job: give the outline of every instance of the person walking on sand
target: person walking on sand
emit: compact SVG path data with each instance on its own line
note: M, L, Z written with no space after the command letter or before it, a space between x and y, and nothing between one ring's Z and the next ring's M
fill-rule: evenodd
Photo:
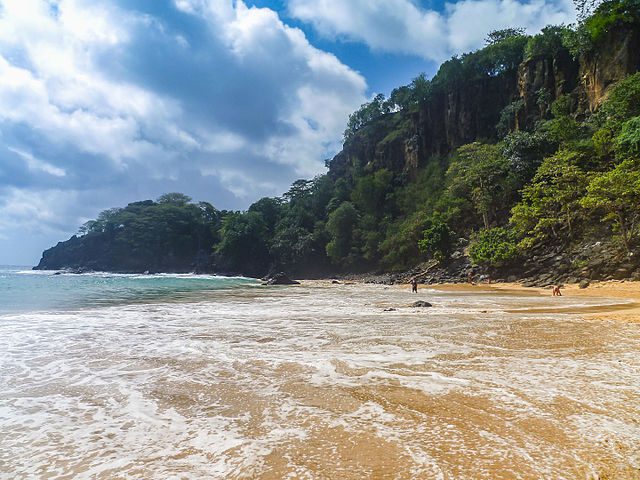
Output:
M562 294L560 290L561 286L560 285L556 285L555 287L554 285L552 292L552 296L562 296Z
M412 293L417 293L417 289L418 281L416 277L412 277L409 283L411 284L412 288Z

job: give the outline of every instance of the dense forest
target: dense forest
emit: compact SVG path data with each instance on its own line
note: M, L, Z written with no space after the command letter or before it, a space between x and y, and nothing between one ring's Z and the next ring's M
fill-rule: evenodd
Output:
M206 202L193 203L189 197L175 193L104 212L81 228L79 234L45 252L38 268L84 268L121 271L210 271L260 276L279 269L303 276L353 272L406 271L425 261L446 270L476 268L520 273L548 267L546 251L561 264L562 280L613 275L630 276L639 270L635 257L640 229L640 72L640 0L608 0L573 26L549 26L533 37L516 28L490 32L484 48L446 61L430 81L424 74L393 90L388 98L380 93L350 116L344 135L344 149L327 163L328 172L310 180L297 180L282 197L260 199L243 212L220 211ZM594 245L600 253L599 265L591 265Z

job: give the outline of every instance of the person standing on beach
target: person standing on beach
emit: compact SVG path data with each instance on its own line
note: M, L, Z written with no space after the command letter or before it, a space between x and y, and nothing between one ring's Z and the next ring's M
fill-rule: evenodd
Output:
M410 281L410 282L412 286L412 293L417 293L417 289L418 281L416 277L412 277Z
M554 285L552 292L552 296L562 296L562 294L560 290L561 286L560 285L556 285L555 287Z

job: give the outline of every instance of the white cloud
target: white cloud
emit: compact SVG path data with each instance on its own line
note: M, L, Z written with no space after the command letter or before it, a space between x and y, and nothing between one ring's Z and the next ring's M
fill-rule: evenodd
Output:
M70 210L77 200L77 192L53 189L34 191L12 187L7 189L4 193L0 194L0 233L13 232L17 223L26 235L44 230L46 232L62 232L66 220L76 220L76 217L66 218L61 216L61 212Z
M301 30L286 26L273 10L247 7L241 0L158 0L151 5L133 2L74 0L0 0L0 162L0 196L0 230L13 239L17 232L38 228L58 231L63 224L72 234L79 218L97 213L102 208L179 189L198 199L209 200L223 208L239 208L262 195L285 191L292 179L321 172L324 158L337 151L347 116L365 100L366 83L363 78L332 55L311 46Z
M44 172L57 177L62 177L66 176L65 170L54 166L35 157L28 152L23 151L14 148L8 147L8 150L13 152L17 154L24 159L26 163L29 170L39 172Z
M443 12L421 8L413 0L288 0L288 8L291 15L304 22L312 24L317 31L329 38L366 43L372 50L417 55L429 60L440 62L451 56L482 46L486 34L492 30L516 26L524 27L530 32L535 32L549 24L571 23L576 18L571 0L531 0L524 2L513 0L464 0L453 3L446 3Z

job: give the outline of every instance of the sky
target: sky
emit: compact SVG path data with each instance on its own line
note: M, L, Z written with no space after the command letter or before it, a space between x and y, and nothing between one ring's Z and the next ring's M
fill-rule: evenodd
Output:
M280 196L294 180L325 173L324 161L339 152L348 115L378 92L386 94L423 72L432 77L440 63L453 55L480 48L488 31L513 26L535 33L548 24L574 23L575 13L570 0L327 0L0 0L0 265L35 265L43 250L73 235L84 222L97 216L101 210L178 191L222 209L243 210L262 196Z

